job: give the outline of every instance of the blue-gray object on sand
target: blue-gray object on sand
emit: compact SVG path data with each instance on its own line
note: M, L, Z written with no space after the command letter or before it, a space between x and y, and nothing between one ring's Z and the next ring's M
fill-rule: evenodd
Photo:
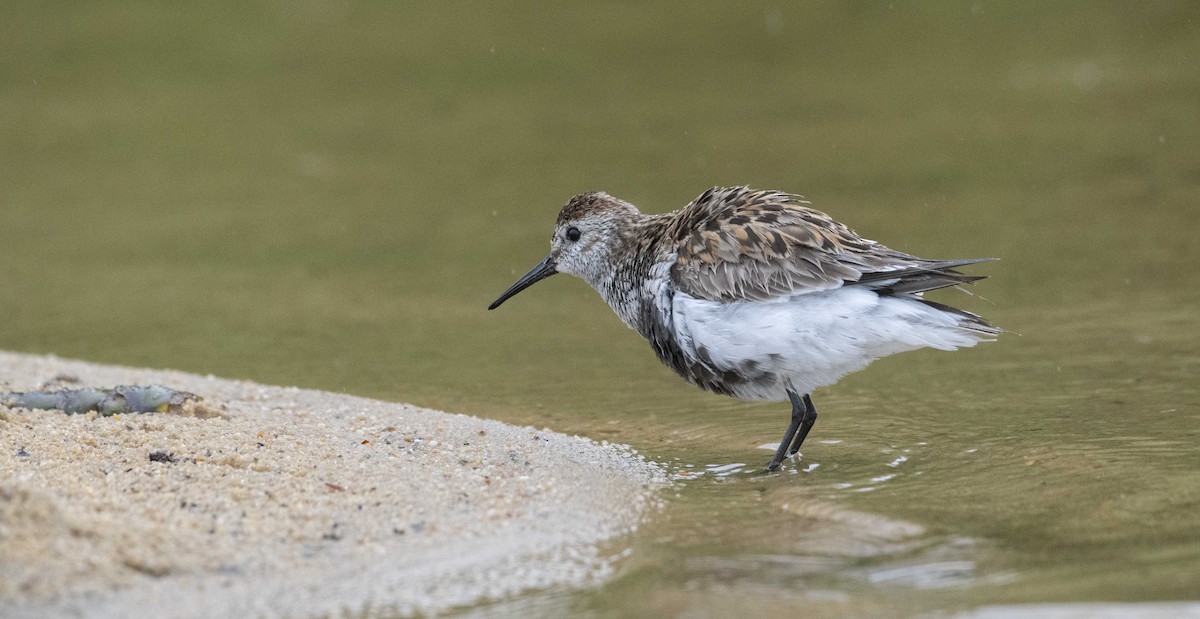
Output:
M165 412L177 408L187 401L200 399L197 395L158 385L124 385L106 389L91 388L51 391L12 392L0 396L0 403L11 408L58 410L73 414L95 411L106 416L123 413Z

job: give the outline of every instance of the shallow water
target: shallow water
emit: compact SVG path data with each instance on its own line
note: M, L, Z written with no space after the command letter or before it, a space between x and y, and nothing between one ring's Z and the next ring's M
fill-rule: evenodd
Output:
M680 478L666 510L635 537L619 578L592 593L544 592L471 613L704 616L771 611L852 617L957 611L989 604L1192 600L1200 586L1200 275L1200 122L1200 12L1194 3L846 6L838 4L593 5L558 14L520 2L483 9L313 2L235 3L165 9L154 3L95 6L18 2L0 28L0 348L353 392L624 442L671 466ZM554 277L489 313L485 305L544 255L554 212L573 193L600 188L656 212L675 208L718 182L797 190L868 237L930 257L997 256L971 297L951 292L936 297L983 314L1015 334L955 354L923 351L884 360L814 396L821 416L801 459L776 476L760 473L787 421L787 405L747 404L700 392L676 379L582 282Z

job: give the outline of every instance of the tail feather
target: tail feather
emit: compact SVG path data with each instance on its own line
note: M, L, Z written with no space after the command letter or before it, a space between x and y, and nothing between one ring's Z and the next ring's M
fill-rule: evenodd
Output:
M955 270L958 267L993 260L993 258L938 261L930 261L917 266L900 269L867 273L849 285L861 285L869 288L881 295L904 296L916 296L924 292L964 284L968 284L987 277L980 275L968 275Z
M988 336L996 336L1006 331L990 324L979 315L923 298L924 292L971 283L987 277L982 275L969 275L956 270L958 267L995 260L994 258L929 261L918 266L888 271L879 271L864 274L860 279L848 285L862 285L882 296L892 296L908 298L959 318L958 327L976 333Z
M958 327L973 332L989 336L998 336L1006 331L1001 328L992 325L979 315L944 304L924 299L916 299L922 303L935 309L957 316L959 319Z

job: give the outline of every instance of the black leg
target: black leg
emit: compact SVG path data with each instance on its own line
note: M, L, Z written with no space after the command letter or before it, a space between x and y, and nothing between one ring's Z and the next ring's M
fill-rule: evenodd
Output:
M802 444L811 430L817 418L817 411L809 393L803 397L806 412L794 441L787 455L792 456L798 452Z
M790 423L779 446L775 456L768 465L767 470L772 471L778 469L784 459L789 455L788 450L802 425L808 410L804 399L789 391L788 394L792 404L792 411Z

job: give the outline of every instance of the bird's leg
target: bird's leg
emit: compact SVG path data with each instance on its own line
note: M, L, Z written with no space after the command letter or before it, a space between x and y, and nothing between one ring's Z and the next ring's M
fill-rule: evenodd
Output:
M791 421L778 448L775 456L768 465L767 471L775 471L789 454L788 451L807 414L807 407L804 399L788 390L788 395L792 405Z
M787 454L789 457L796 454L815 423L817 416L817 411L809 393L803 397L803 404L806 411L800 427L791 446Z

